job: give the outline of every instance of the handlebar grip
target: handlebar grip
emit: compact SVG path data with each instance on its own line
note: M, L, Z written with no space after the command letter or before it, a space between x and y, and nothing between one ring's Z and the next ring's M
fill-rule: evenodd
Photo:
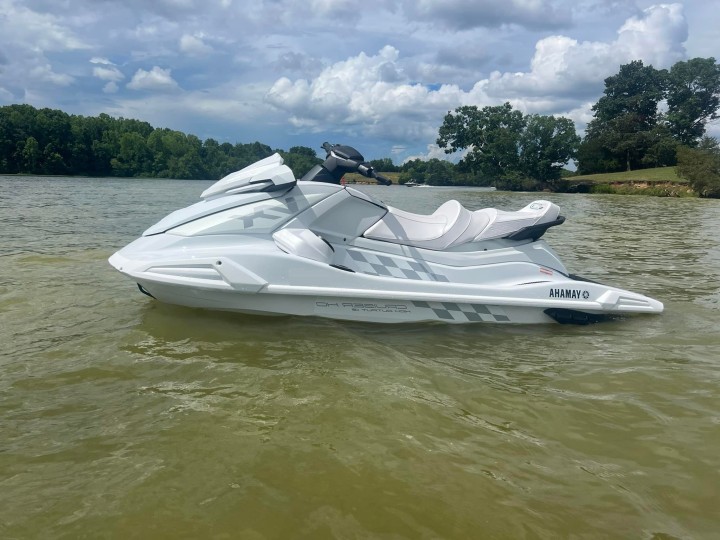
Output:
M378 182L383 184L387 186L392 185L392 180L380 174L376 173L375 173L374 177Z

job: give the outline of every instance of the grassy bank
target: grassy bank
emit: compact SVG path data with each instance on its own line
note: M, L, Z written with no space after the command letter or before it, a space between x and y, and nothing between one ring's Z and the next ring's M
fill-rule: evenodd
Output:
M592 193L635 194L672 197L691 197L697 195L688 184L688 182L677 175L676 167L661 167L656 168L614 173L572 176L565 179L568 191Z
M676 167L662 167L656 168L621 172L589 175L581 175L569 177L568 181L577 181L595 184L645 183L670 183L687 184L687 181L677 176Z
M345 181L350 184L354 183L361 184L376 184L375 180L365 177L358 173L346 173L344 176ZM395 184L399 184L399 180L400 172L381 172L382 175L390 179Z

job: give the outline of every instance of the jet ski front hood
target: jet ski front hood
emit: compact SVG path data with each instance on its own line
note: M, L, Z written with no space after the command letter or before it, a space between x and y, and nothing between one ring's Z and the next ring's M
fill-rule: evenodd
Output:
M256 193L230 195L214 199L201 201L187 207L174 211L143 232L142 236L150 236L166 232L171 229L190 221L234 207L277 197L285 192L262 192Z

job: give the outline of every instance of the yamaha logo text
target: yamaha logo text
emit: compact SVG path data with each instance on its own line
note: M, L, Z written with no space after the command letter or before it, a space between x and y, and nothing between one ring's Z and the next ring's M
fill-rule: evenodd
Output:
M552 298L577 299L588 299L590 295L588 291L584 291L579 289L571 289L551 288L550 290L549 297Z

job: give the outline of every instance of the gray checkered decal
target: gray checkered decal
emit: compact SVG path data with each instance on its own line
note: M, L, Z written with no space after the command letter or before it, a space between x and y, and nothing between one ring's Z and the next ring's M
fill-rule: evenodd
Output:
M414 307L431 309L439 319L448 321L493 322L509 322L510 320L498 306L489 306L477 304L461 304L449 302L433 302L413 301Z
M348 250L347 253L353 261L352 268L357 271L371 275L391 277L406 279L443 282L449 282L448 278L443 275L433 273L419 262L395 258L389 256L379 255L353 250Z
M253 214L246 216L242 218L244 228L248 229L252 228L256 225L256 221L266 220L272 223L285 216L291 216L298 212L298 205L295 197L287 197L284 200L288 208L284 208L275 204L263 204L257 205ZM261 222L256 226L262 227Z

